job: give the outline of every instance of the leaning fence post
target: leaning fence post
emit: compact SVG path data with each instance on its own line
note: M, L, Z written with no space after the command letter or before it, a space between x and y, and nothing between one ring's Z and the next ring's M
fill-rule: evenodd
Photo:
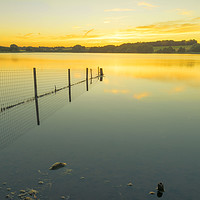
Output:
M86 91L88 91L88 68L86 68Z
M36 68L33 68L34 83L34 89L35 95L35 99L36 113L37 121L37 125L40 125L39 114L38 98L37 89L37 81L36 72Z
M69 95L69 102L71 102L71 82L70 69L68 69L68 81Z

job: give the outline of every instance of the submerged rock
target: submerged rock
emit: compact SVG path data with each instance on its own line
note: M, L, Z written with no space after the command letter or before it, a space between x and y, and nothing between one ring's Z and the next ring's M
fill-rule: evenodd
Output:
M154 195L155 195L155 192L149 192L149 194Z
M73 170L71 169L66 169L65 171L64 169L63 175L71 175Z
M45 183L43 181L39 181L39 182L37 183L41 185Z
M38 193L38 191L33 189L30 189L28 192L32 197L33 195Z
M25 197L25 200L34 200L30 197Z
M133 186L133 182L132 184L131 182L126 185L128 186Z
M48 169L52 170L56 170L61 168L65 166L66 165L68 164L61 162L57 162L55 163Z
M6 194L6 198L11 199L12 197L8 194L7 196Z

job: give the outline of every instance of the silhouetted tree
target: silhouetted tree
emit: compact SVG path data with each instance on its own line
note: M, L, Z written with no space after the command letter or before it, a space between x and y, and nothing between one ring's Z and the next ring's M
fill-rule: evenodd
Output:
M183 47L180 47L177 51L177 53L185 53L186 51L187 50Z
M200 52L200 44L193 44L191 48L190 49L191 52Z
M8 47L6 47L0 46L0 52L9 52L10 48Z
M156 53L174 53L175 51L175 49L170 46L171 47L166 47L162 49L157 50Z
M13 44L11 44L10 47L10 51L15 52L19 51L19 47L17 45Z
M75 52L84 52L85 50L85 46L78 45L74 45L76 46L72 47L72 51Z
M186 41L185 44L186 45L190 45L197 44L197 40L193 39L193 40Z
M153 46L148 44L141 44L136 48L138 49L136 49L138 53L153 53L154 51Z
M24 49L28 52L33 52L34 50L35 49L31 46L29 46Z

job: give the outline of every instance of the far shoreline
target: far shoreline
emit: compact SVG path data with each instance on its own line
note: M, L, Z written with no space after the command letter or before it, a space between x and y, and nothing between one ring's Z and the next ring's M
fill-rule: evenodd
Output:
M155 52L149 53L141 53L135 52L137 53L130 52L50 52L52 51L47 52L43 52L39 51L41 52L37 51L39 52L0 52L0 54L27 54L42 53L40 54L45 53L50 53L54 54L55 53L55 54L60 53L64 54L65 53L82 54L157 54L159 55L164 54L171 55L169 54L178 55L176 54L181 55L185 55L190 54L188 55L196 54L200 54L200 52L193 52L177 53L178 52L170 53L159 53Z

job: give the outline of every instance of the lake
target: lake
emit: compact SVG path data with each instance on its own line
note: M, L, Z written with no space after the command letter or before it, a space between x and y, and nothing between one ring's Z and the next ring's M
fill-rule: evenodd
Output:
M200 147L200 55L141 54L101 54L45 53L31 53L9 54L0 54L0 104L1 108L0 117L0 199L5 199L8 194L10 198L17 199L21 189L27 191L33 188L39 192L30 198L54 200L64 198L74 200L134 200L157 199L156 188L159 182L164 183L165 191L161 198L167 200L195 200L199 198L200 172L200 161L199 157ZM34 89L33 68L37 69L38 109L34 97ZM57 170L48 170L54 162L66 162L66 166ZM104 75L103 80L98 79L98 67L103 68ZM89 82L81 82L85 77L86 68L89 68ZM69 78L68 69L70 69L72 86L71 90L67 87ZM90 69L91 67L93 79L91 79ZM155 191L155 195L148 194ZM132 186L127 185L132 182Z

